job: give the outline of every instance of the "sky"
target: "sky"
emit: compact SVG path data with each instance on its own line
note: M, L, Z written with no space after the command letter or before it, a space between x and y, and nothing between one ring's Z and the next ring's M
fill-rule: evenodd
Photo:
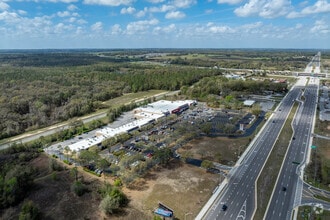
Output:
M92 48L273 48L330 49L330 2L325 0L204 0L0 0L0 49L37 49Z

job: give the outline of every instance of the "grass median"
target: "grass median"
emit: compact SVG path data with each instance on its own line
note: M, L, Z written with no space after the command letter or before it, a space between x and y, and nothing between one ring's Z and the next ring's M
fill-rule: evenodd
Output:
M287 119L275 145L273 148L271 153L257 181L257 208L256 212L254 216L254 220L262 220L265 214L267 206L273 190L275 183L283 161L291 138L293 133L292 126L291 128L291 123L294 117L296 111L298 107L298 103L295 103Z

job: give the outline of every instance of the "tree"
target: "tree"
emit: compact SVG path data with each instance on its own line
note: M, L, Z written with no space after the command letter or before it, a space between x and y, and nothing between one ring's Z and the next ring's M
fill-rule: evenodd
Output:
M262 110L259 104L255 104L255 106L254 104L251 110L251 112L252 114L257 116L257 117L261 114Z
M19 215L19 220L35 220L40 219L40 213L39 209L33 202L29 200L29 201L24 202L23 206L22 207L21 211Z
M212 127L212 123L207 122L201 125L201 130L208 135L210 134Z
M76 195L81 196L87 191L87 187L81 182L80 181L76 181L71 185L71 189Z
M70 172L71 176L75 178L75 181L78 181L78 171L77 167L73 167Z
M66 153L67 162L69 160L69 156L70 148L67 146L65 146L64 150Z
M107 195L101 202L99 206L101 210L102 211L106 214L113 214L115 210L117 210L119 207L119 202L117 198L112 197L109 195Z
M172 153L171 149L170 149L166 147L167 148L163 148L155 151L154 158L159 160L160 164L164 165L168 162L172 155Z
M81 151L80 152L79 157L79 161L80 161L82 166L84 166L90 163L95 162L99 159L99 155L95 152L87 150L83 150Z

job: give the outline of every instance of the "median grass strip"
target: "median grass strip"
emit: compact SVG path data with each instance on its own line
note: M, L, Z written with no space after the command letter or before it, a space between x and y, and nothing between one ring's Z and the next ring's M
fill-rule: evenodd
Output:
M278 175L291 138L293 133L292 126L291 128L291 123L293 119L299 103L295 103L285 123L283 128L273 149L258 179L257 184L257 208L256 212L254 216L254 220L262 220L265 214L268 203L270 198Z

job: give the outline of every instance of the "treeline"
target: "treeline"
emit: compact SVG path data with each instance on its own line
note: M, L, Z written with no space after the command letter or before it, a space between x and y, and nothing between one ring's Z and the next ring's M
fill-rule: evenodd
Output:
M266 91L271 91L276 93L279 92L287 92L287 83L274 83L268 80L261 81L249 80L250 79L245 80L241 80L229 79L225 77L221 76L214 76L212 77L206 77L202 79L189 88L185 86L181 90L183 94L187 95L193 98L202 98L206 97L211 94L220 96L225 97L229 95L234 95L235 97L242 96L250 94L262 94Z
M150 65L142 65L126 63L121 64L115 63L101 63L93 65L66 67L14 67L6 66L0 67L0 88L2 92L0 95L0 139L10 137L31 130L47 126L75 117L84 115L95 111L102 108L108 108L102 102L122 95L124 93L143 91L153 89L176 90L185 85L191 85L206 76L212 76L222 74L219 70L171 67L162 67Z
M213 67L215 66L223 68L248 69L254 69L277 70L279 71L288 70L296 71L303 70L317 51L295 50L257 50L227 49L225 50L206 50L208 51L200 50L189 50L181 53L169 54L168 58L164 57L155 58L153 59L161 62L164 61L171 64L184 65L190 66Z

